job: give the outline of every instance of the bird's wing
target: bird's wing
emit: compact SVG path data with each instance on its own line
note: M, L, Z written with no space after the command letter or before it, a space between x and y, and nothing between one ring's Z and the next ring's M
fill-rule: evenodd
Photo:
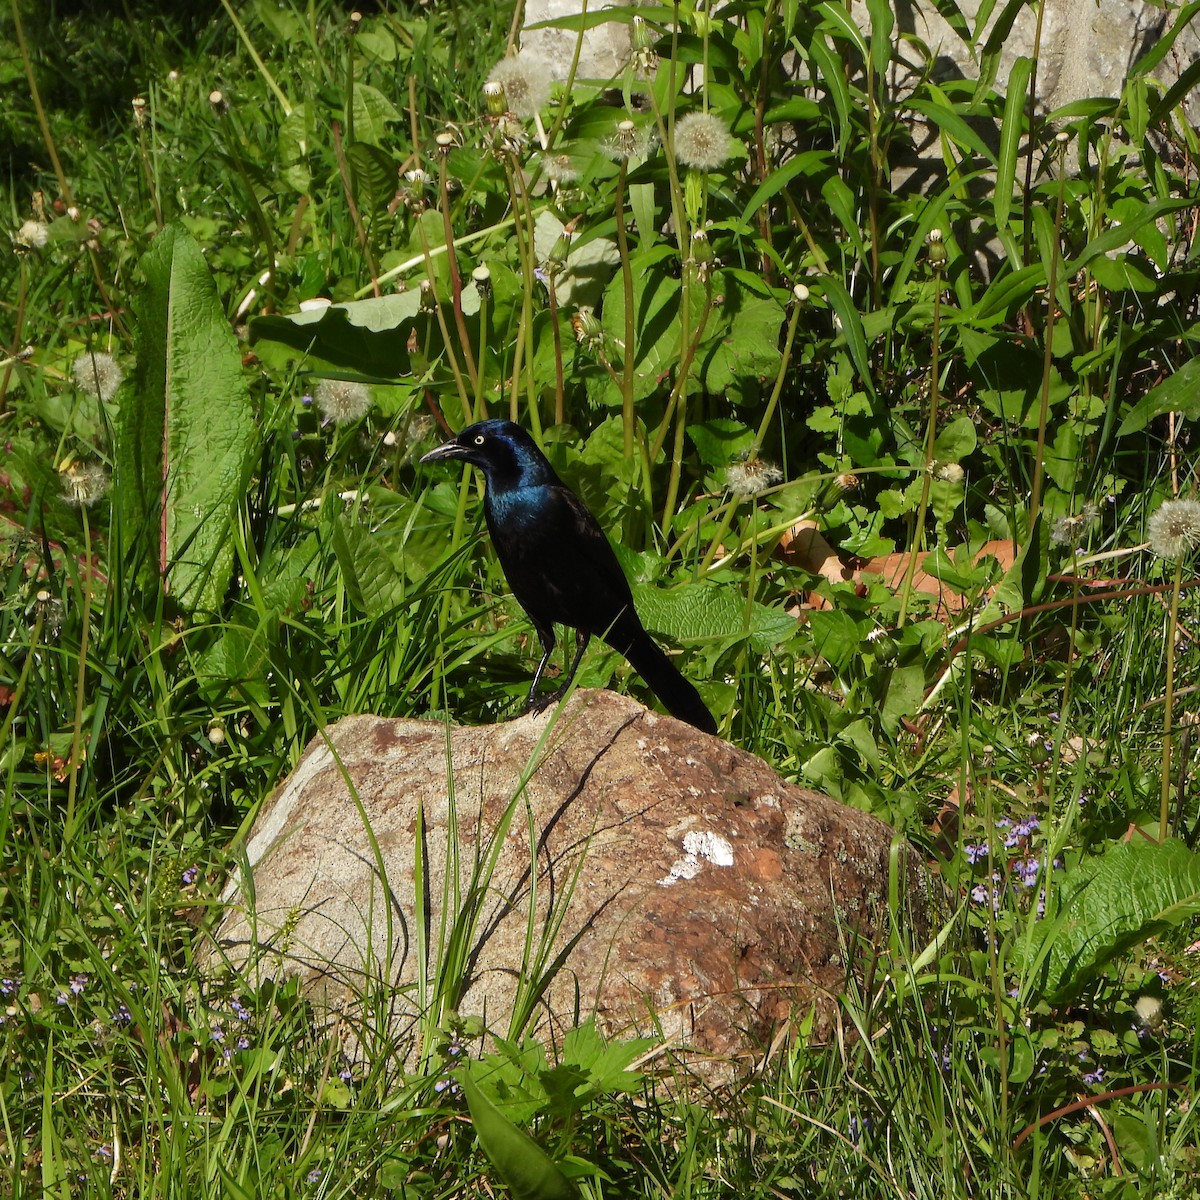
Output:
M533 488L523 488L490 507L489 524L497 553L514 596L537 624L563 624L595 634L602 634L634 609L628 582L607 538L591 513L576 495L563 486L549 485Z

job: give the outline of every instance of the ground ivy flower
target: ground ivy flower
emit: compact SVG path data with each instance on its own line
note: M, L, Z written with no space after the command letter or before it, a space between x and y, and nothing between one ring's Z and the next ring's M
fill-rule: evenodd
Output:
M710 171L719 167L729 158L733 148L733 140L725 123L718 117L710 113L699 112L685 115L676 124L674 134L674 148L677 159L686 166L701 171Z
M348 423L359 420L372 408L373 400L370 390L366 385L354 381L327 379L321 379L314 390L314 399L327 421L335 425Z
M504 58L493 67L488 77L488 83L499 83L503 88L508 110L520 117L532 118L544 108L550 97L552 79L548 63L527 51L523 51L515 56Z
M104 402L112 400L124 378L122 370L112 355L102 352L87 352L77 357L72 366L72 373L76 386L82 391Z
M1155 554L1165 559L1181 559L1190 551L1200 544L1200 500L1168 500L1163 503L1150 519L1147 527L1148 539Z

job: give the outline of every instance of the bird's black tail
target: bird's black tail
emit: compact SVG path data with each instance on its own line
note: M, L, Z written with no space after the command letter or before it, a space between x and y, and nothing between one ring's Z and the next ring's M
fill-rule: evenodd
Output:
M612 631L613 636L605 635L604 640L621 652L658 697L670 714L706 733L717 734L717 724L695 687L685 679L666 654L642 627L635 631Z

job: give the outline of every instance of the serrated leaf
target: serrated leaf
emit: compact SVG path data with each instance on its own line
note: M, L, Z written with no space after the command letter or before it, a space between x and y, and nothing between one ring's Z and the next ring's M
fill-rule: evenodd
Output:
M783 611L753 602L748 611L746 601L739 589L721 585L695 583L671 589L650 585L634 586L633 591L636 608L647 628L681 642L734 640L748 636L752 647L757 652L764 653L795 632L796 620Z
M1157 843L1139 840L1111 845L1101 854L1083 860L1057 881L1046 917L1034 927L1032 939L1019 947L1022 960L1028 968L1036 967L1043 973L1046 995L1057 1002L1073 996L1113 958L1165 928L1200 914L1200 857L1175 838Z
M117 496L124 513L127 562L154 562L177 602L187 609L218 607L232 572L233 549L228 530L245 488L257 439L253 406L237 340L230 328L199 244L182 226L169 225L159 233L141 262L146 282L137 307L139 320L138 386L125 392L117 428Z

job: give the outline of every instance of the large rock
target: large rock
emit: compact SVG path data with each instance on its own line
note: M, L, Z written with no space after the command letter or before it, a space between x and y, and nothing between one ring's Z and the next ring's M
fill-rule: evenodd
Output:
M1155 45L1176 15L1154 0L1045 0L1039 40L1036 8L1031 4L1019 11L1004 41L998 68L998 84L1003 87L1016 57L1039 55L1036 83L1039 107L1044 113L1084 97L1119 95L1131 66ZM971 50L941 16L934 0L895 0L896 30L915 36L929 47L938 65L937 74L976 78L979 70ZM584 36L578 71L579 78L609 79L619 76L631 53L629 23L619 18L590 27ZM568 30L547 28L523 31L522 45L546 59L557 79L567 79L578 35ZM1193 26L1183 32L1172 51L1150 73L1166 86L1173 84L1200 52L1200 36ZM583 8L581 0L526 0L526 26L579 14ZM958 7L970 28L975 27L985 0L960 0ZM851 0L850 15L863 31L871 29L866 0ZM996 3L977 42L981 47L1006 7ZM911 78L892 68L901 92L911 85ZM906 47L902 55L916 64L916 52ZM1187 100L1189 108L1196 100L1194 91Z
M774 1026L842 988L848 972L864 962L887 936L889 859L895 833L880 821L818 793L783 783L761 759L609 692L580 692L557 720L547 713L478 729L366 716L343 719L312 745L257 818L246 849L254 884L231 882L217 942L236 964L255 956L261 970L300 974L310 989L368 1021L384 996L391 1034L402 1036L419 1016L419 978L437 980L438 946L456 926L466 934L445 1006L483 1016L491 1031L507 1036L524 1027L551 1041L591 1013L609 1034L654 1033L728 1062L760 1053ZM916 853L898 856L913 936L925 938L930 922L930 885Z

